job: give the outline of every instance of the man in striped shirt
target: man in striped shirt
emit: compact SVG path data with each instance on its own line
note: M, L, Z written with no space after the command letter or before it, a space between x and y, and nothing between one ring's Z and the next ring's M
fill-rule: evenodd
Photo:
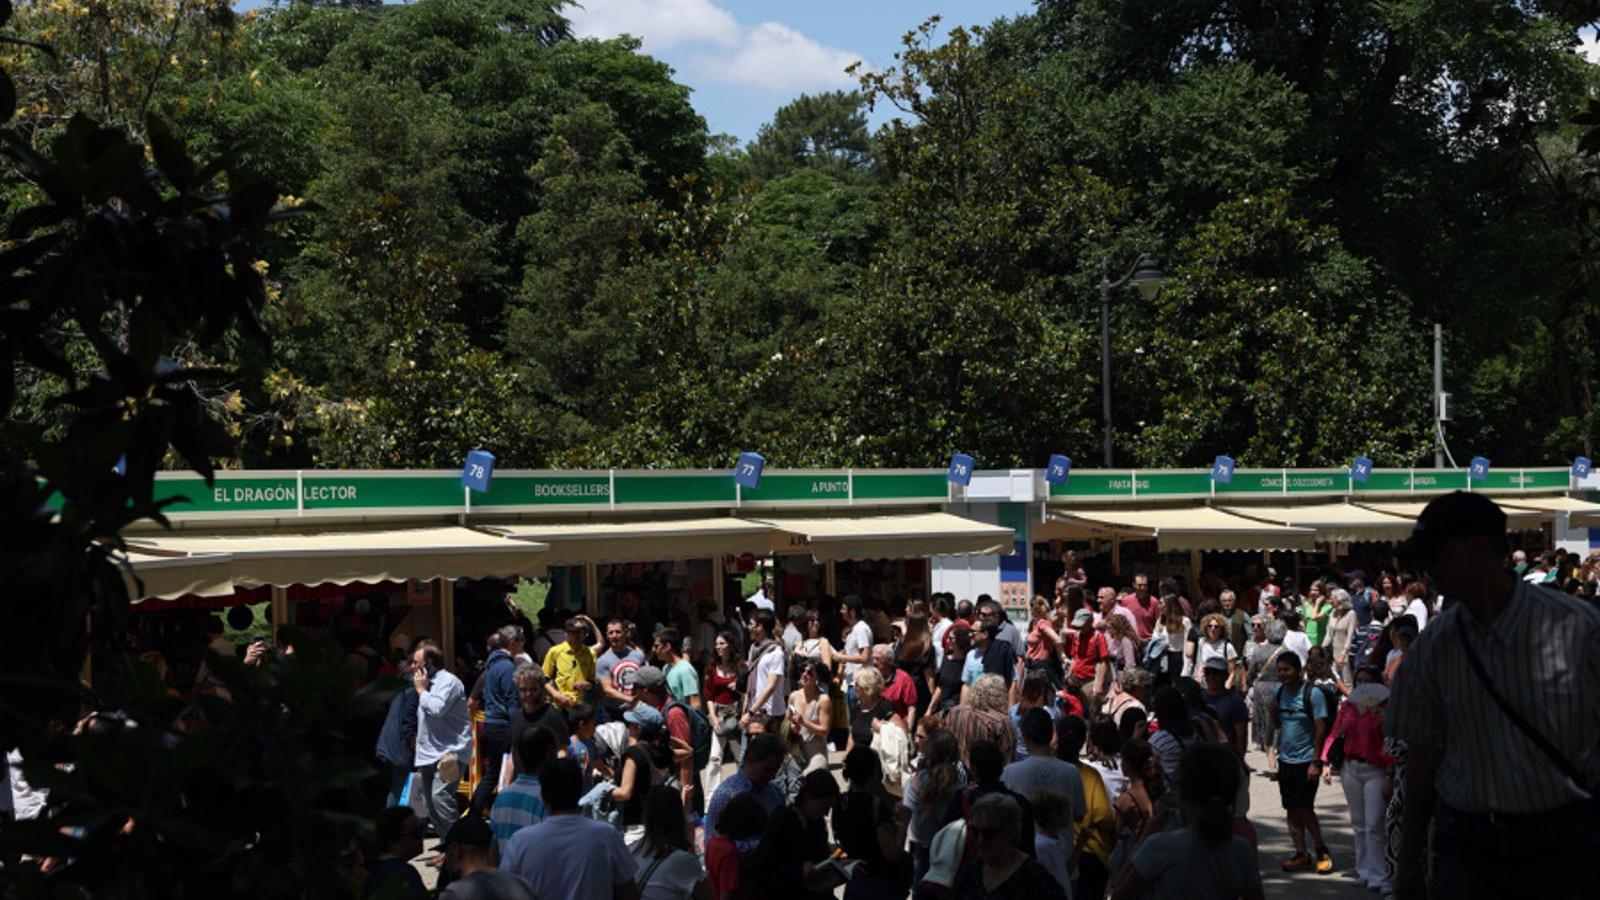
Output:
M542 727L527 727L517 738L518 753L526 769L520 774L497 795L490 814L490 825L496 841L503 851L506 842L521 828L543 821L548 815L538 774L544 763L556 757L558 738L552 731Z
M1400 552L1432 576L1448 604L1409 648L1397 672L1386 718L1387 735L1406 743L1402 837L1394 883L1397 900L1527 896L1570 898L1594 896L1595 887L1586 869L1600 854L1600 809L1593 792L1600 775L1600 610L1568 595L1520 581L1507 567L1506 516L1483 495L1455 492L1430 502ZM1430 875L1425 856L1431 826L1434 858Z

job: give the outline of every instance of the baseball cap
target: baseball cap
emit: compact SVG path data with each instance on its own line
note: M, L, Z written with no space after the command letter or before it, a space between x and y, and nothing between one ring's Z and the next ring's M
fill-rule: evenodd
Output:
M1365 582L1366 580L1366 574L1364 570L1360 569L1353 569L1347 573L1347 579L1351 581L1359 580Z
M1206 660L1203 666L1203 670L1207 672L1214 671L1219 671L1225 673L1229 671L1229 662L1221 657L1214 656Z
M1087 624L1093 620L1093 614L1090 610L1086 609L1080 609L1073 615L1072 622L1073 626L1081 626Z
M626 723L636 725L647 731L651 729L658 729L665 723L661 714L657 709L646 704L640 703L625 712L623 718Z
M633 687L635 691L659 689L665 687L665 678L661 669L655 666L646 665L638 668L633 678Z
M454 844L482 848L488 848L495 840L490 826L481 816L469 815L454 823L449 829L443 843L447 845Z
M1494 502L1483 495L1464 491L1455 491L1437 497L1429 502L1418 517L1411 536L1399 545L1396 552L1402 560L1425 565L1432 561L1440 545L1451 540L1476 537L1486 537L1503 542L1507 528L1506 515Z
M938 830L929 848L929 867L922 881L946 888L953 887L961 864L966 842L966 822L959 819Z

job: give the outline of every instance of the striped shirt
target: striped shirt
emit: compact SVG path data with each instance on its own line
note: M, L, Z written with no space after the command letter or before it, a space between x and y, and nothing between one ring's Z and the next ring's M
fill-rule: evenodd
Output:
M1550 810L1586 797L1506 715L1485 690L1462 649L1460 635L1464 633L1498 693L1593 784L1600 783L1600 631L1600 609L1568 595L1518 581L1508 605L1490 625L1483 624L1458 602L1438 614L1407 652L1397 672L1386 718L1387 736L1435 749L1441 755L1434 786L1442 802L1465 813L1529 813Z
M543 821L548 817L538 777L533 775L523 774L518 776L499 793L491 809L490 820L491 829L498 844L504 849L506 841L521 828Z

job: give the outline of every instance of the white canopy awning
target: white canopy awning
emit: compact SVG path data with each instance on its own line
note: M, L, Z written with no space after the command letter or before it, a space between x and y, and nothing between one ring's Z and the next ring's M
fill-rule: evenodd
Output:
M714 558L724 555L765 554L771 550L772 525L730 517L659 521L550 523L485 526L496 532L520 541L535 541L550 545L545 563L552 565Z
M1547 517L1562 513L1568 514L1570 527L1600 527L1600 504L1562 495L1558 496L1505 498L1496 502L1509 513L1513 509L1539 512Z
M1125 538L1155 538L1161 551L1226 550L1314 550L1317 534L1310 528L1290 527L1235 515L1215 507L1188 507L1140 509L1053 510L1049 515L1053 523L1088 529L1098 528Z
M1363 541L1400 541L1410 536L1414 524L1412 520L1347 503L1325 503L1299 506L1230 506L1221 508L1231 514L1282 525L1314 529L1319 543Z
M1012 529L941 512L874 516L852 518L764 518L756 520L776 530L769 549L777 553L809 552L818 562L867 559L921 558L958 554L1010 553L1014 535Z
M1403 517L1414 522L1421 514L1428 501L1363 501L1359 505L1382 513ZM1495 500L1507 517L1507 526L1509 531L1536 530L1541 527L1543 516L1538 511L1509 507L1505 501L1497 498Z
M232 557L224 552L198 555L154 555L131 550L125 555L113 551L112 560L127 564L121 571L130 596L135 599L150 598L168 600L191 594L209 597L232 595L235 589L232 579Z
M245 532L194 534L182 532L140 536L126 540L130 549L156 555L204 556L222 554L231 556L232 582L239 586L372 582L389 580L534 576L544 573L547 545L515 540L463 527L445 526L408 529Z

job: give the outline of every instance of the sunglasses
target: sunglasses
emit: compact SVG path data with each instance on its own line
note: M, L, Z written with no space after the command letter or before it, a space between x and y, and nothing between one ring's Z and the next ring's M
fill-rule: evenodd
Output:
M1001 826L983 826L969 825L967 831L980 839L987 839L1004 833L1006 829Z

